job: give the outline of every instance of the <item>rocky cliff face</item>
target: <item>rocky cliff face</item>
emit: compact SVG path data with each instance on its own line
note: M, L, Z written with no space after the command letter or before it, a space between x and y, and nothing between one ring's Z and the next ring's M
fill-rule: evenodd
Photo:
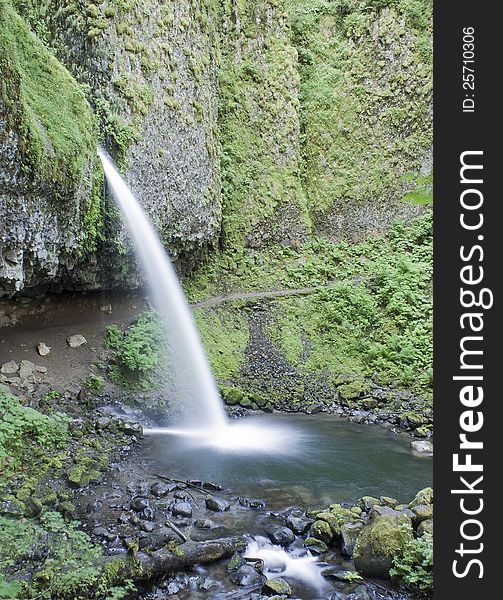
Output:
M126 237L111 203L104 203L102 174L96 163L94 148L99 141L108 148L153 220L172 255L189 268L218 248L229 257L259 251L272 243L299 245L312 233L334 239L357 239L385 230L395 217L408 218L418 211L400 201L408 185L403 177L429 170L431 79L430 3L425 0L406 2L330 2L326 0L108 0L102 3L85 0L1 0L0 58L3 84L0 99L0 236L0 295L42 286L85 288L130 284L138 279Z

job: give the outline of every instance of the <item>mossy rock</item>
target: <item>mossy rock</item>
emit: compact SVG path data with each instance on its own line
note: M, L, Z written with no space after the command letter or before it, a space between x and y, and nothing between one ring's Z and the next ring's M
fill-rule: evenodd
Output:
M68 479L70 483L77 487L85 487L93 481L95 481L99 479L101 475L100 471L88 467L87 465L82 464L74 467L70 472L68 476Z
M430 486L421 490L417 493L415 497L408 505L409 508L412 509L416 506L420 505L424 505L433 504L433 490Z
M429 422L429 419L423 415L419 413L411 411L407 411L400 415L400 421L405 424L406 424L413 429L420 427Z
M316 538L312 537L308 537L304 542L304 546L308 549L317 554L321 554L327 551L328 547L326 543Z
M426 533L433 535L433 519L428 519L423 521L419 524L419 525L417 529L417 536L421 536Z
M310 532L311 537L315 538L324 542L328 544L331 542L334 535L331 524L324 520L318 520L313 523L311 527ZM338 535L340 535L340 528L336 522L334 523L338 528Z
M402 553L408 543L413 540L413 532L411 520L408 516L401 514L396 515L377 515L363 528L358 537L353 552L354 563L357 570L366 576L384 579L389 578L389 571L392 566L394 557Z
M368 382L355 380L349 383L341 384L337 389L339 396L344 400L352 400L360 397L370 391L370 385Z
M276 578L274 579L270 579L265 582L262 590L264 594L271 596L291 596L292 590L290 586L286 580L281 578Z

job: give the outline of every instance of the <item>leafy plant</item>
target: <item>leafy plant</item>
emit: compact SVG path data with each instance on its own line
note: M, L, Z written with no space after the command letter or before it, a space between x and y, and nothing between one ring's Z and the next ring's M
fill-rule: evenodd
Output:
M152 312L145 312L135 320L123 335L116 326L112 326L107 329L107 345L115 350L114 365L111 372L111 378L118 383L130 385L136 385L142 388L147 388L151 386L151 377L156 368L162 368L166 362L166 347L163 328L157 316Z
M41 600L63 599L70 598L76 600L92 598L124 598L132 587L130 581L124 579L119 562L115 567L105 566L101 547L92 543L87 534L78 529L79 522L66 523L59 512L47 512L41 518L39 524L34 520L20 521L12 518L0 517L0 536L2 543L0 550L0 592L5 591L16 595L6 596L0 595L1 598L31 598L35 596ZM116 586L122 578L125 585ZM33 575L30 579L25 576L33 571Z
M90 374L86 379L85 383L85 387L90 391L98 394L103 391L104 381L102 377L94 374Z
M424 592L430 592L433 588L433 538L431 534L425 533L424 535L409 542L404 549L401 555L394 558L390 576L396 578L408 587L418 589Z
M67 425L69 420L64 415L56 413L49 417L29 407L23 406L18 399L0 388L0 463L2 463L2 475L11 476L24 461L22 457L29 456L31 465L38 458L43 460L47 458L47 451L61 449L66 446L68 434Z

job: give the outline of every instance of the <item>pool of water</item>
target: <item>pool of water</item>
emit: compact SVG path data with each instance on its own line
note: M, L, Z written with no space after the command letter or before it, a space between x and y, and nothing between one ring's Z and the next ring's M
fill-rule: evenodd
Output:
M156 465L159 472L163 471L175 477L216 481L236 495L263 499L270 510L295 505L307 506L328 504L343 501L354 501L363 495L392 496L403 502L409 502L418 490L432 484L432 458L414 456L410 449L410 438L396 434L381 426L355 424L334 415L320 414L313 415L295 414L264 414L247 418L250 423L265 430L271 429L272 436L278 426L286 436L284 452L269 454L265 452L234 452L228 448L197 446L176 436L158 435L151 436L148 442L149 457Z

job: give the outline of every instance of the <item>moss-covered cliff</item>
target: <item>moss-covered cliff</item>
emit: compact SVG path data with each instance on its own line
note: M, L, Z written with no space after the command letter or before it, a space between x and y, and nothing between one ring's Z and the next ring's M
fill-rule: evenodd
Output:
M2 0L2 80L0 178L5 182L0 207L3 229L0 247L0 294L42 286L84 288L130 285L138 281L127 250L128 240L110 206L105 212L101 174L94 167L94 148L98 140L112 152L132 187L154 221L171 253L188 271L204 258L226 270L238 268L273 243L298 248L314 234L337 240L358 240L387 229L395 218L408 219L420 210L401 201L411 179L428 170L431 141L431 6L429 0L193 0L162 2L158 0Z
M98 231L89 226L96 208L93 184L96 140L94 116L81 88L65 68L33 33L7 0L0 1L0 69L2 76L0 102L0 290L9 292L44 283L63 276L78 282L80 277L79 270L74 268L85 247L94 245Z

